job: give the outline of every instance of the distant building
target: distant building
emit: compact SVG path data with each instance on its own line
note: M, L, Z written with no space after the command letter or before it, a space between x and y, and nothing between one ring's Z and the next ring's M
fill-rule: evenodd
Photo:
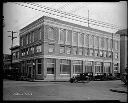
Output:
M18 45L15 46L10 48L10 49L12 52L12 68L15 69L20 69L20 63L19 56L19 52L20 46Z
M37 20L20 30L20 55L21 67L21 71L25 76L32 77L35 79L56 80L67 80L71 77L79 73L84 72L93 72L93 76L94 75L99 72L104 73L112 73L113 75L116 73L120 73L120 36L107 32L75 24L67 22L53 18L45 16L43 16Z
M9 54L3 54L3 70L11 69L11 55Z
M119 31L115 34L120 34L120 69L121 71L119 72L124 73L125 72L125 68L128 67L128 56L127 51L128 53L127 49L128 51L128 36L127 29L124 29Z

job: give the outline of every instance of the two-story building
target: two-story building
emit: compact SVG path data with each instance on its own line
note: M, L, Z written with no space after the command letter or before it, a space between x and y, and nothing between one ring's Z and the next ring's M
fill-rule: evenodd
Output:
M120 36L107 32L83 26L77 24L71 23L57 19L45 16L44 16L28 25L22 29L20 31L20 50L21 70L24 75L34 77L34 79L51 80L67 80L74 75L75 75L82 72L93 72L93 76L94 75L99 72L106 73L112 73L114 76L114 73L119 73L120 71Z

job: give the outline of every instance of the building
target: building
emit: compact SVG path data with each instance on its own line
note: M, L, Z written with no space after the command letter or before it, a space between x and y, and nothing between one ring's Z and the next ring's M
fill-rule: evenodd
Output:
M128 62L127 60L128 58L128 53L127 55L128 50L127 52L128 48L127 46L128 42L128 38L127 29L124 29L119 31L118 30L117 34L120 34L120 72L121 74L126 72L125 71L126 67L128 67L128 63L127 65Z
M113 75L120 72L120 36L103 31L71 23L45 16L44 16L28 25L22 29L20 31L20 53L21 67L23 75L30 77L30 78L48 80L69 80L69 78L79 73L84 72L93 72L93 76L94 75L99 72L106 73L112 73Z
M9 54L3 54L3 70L10 69L11 69L11 55Z
M19 54L19 50L20 46L18 45L11 47L10 49L12 53L12 68L15 69L20 69L20 65Z

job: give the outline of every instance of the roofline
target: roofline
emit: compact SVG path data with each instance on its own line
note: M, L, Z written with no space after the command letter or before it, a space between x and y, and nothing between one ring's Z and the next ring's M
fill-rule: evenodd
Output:
M26 29L30 26L40 21L43 21L44 23L44 19L51 19L49 20L53 19L51 20L62 23L69 25L74 26L85 29L93 31L102 32L103 33L112 34L112 33L105 31L101 30L88 27L77 24L65 21L51 17L45 16L43 16L38 19L29 24L21 29L20 28L20 32L25 29Z

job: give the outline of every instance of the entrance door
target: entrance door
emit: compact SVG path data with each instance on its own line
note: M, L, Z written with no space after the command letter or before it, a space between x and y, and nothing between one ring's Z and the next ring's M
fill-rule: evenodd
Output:
M32 67L30 66L28 66L28 78L32 78Z

